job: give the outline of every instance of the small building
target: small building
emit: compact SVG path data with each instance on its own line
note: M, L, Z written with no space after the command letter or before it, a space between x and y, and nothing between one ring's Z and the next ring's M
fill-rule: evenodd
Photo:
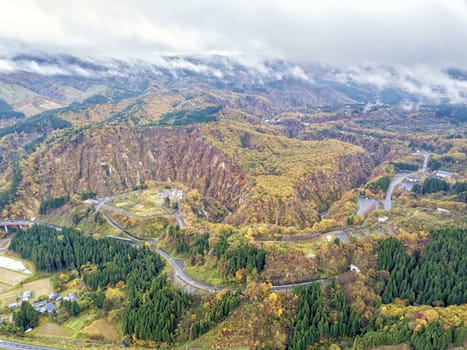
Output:
M56 292L51 292L53 293L49 294L48 299L51 300L56 300L58 298L59 294Z
M13 304L9 304L7 308L9 309L7 310L12 310L18 307L18 304L16 303L11 303Z
M162 191L159 195L159 198L164 199L170 198L169 197L169 191L167 190L163 192Z
M45 306L47 303L47 301L45 300L41 300L39 301L35 303L34 302L34 307L36 310L36 311L41 308Z
M378 223L385 223L388 219L388 217L386 216L381 216L379 217L378 218Z
M171 189L169 193L169 198L172 200L181 200L183 197L183 190Z
M21 300L24 301L28 302L31 297L32 299L32 291L24 291L22 295Z
M451 172L440 170L438 170L436 171L434 176L440 178L449 178L453 176L454 174Z
M413 176L408 176L405 180L406 182L415 183L419 182L419 179L417 177Z
M169 189L164 191L159 194L159 198L164 199L169 199L173 201L177 201L182 199L183 197L183 192L182 190L174 189Z
M62 299L72 302L77 301L77 297L76 293L71 293L69 294ZM58 302L58 297L57 300Z
M331 242L333 240L331 235L326 235L326 238L328 242Z
M437 210L439 212L443 214L449 214L450 212L451 211L443 208L438 207Z
M50 314L56 312L56 308L54 304L52 303L47 303L45 307L47 312L48 313Z

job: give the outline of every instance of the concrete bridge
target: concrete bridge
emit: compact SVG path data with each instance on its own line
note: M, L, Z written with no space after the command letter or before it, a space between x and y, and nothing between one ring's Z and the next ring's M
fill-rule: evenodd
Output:
M31 221L27 220L1 220L0 218L0 229L3 229L7 234L9 228L28 228L35 224L43 225L48 226L60 231L63 229L59 226L48 223Z
M7 233L9 232L9 228L27 228L31 227L34 223L34 222L26 220L0 220L0 229L2 229Z

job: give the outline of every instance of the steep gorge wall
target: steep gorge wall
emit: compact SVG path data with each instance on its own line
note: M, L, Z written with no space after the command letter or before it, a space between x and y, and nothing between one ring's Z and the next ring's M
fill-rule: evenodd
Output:
M332 203L340 198L344 193L352 188L360 185L366 181L372 170L372 166L367 154L362 153L358 154L343 156L333 163L331 168L324 171L310 169L309 173L301 178L294 186L294 194L287 198L281 198L269 195L255 195L255 188L252 192L252 195L248 196L237 211L227 218L227 222L236 225L243 223L264 223L303 228L310 226L318 220L318 213L328 208Z
M238 164L238 160L229 157L203 139L200 125L186 128L158 128L136 129L121 127L109 127L91 128L63 143L55 142L49 147L44 147L36 152L25 167L21 195L24 202L29 202L30 212L34 214L40 201L48 198L93 191L100 196L107 196L132 190L142 180L174 181L183 183L190 188L197 189L203 197L213 200L231 213L225 218L225 222L237 225L249 223L268 223L302 228L313 224L321 210L326 208L348 190L364 182L370 174L372 166L367 153L363 151L331 159L325 169L310 169L297 180L293 180L293 192L291 196L283 198L262 192L254 183L254 177Z
M28 195L27 188L35 188L32 194L42 199L74 193L78 194L89 191L95 191L100 197L132 190L141 180L152 180L181 182L192 188L198 189L202 195L214 198L229 206L238 203L240 196L248 189L248 177L245 171L231 162L228 158L202 140L197 127L185 128L164 128L132 129L120 127L92 128L69 141L41 151L35 154L32 167L25 170L24 195Z

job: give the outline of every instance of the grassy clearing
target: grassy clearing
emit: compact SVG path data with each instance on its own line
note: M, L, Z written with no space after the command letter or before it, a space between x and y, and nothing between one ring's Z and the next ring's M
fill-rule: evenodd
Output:
M48 214L41 217L41 220L65 227L73 227L83 232L90 232L100 234L101 236L110 235L118 235L119 231L110 225L102 218L99 220L96 216L95 211L88 211L91 207L86 204L81 204L72 208L70 206L57 209ZM75 223L79 220L79 223Z
M68 328L70 330L74 332L72 333L77 333L82 329L84 328L86 324L83 318L74 317L69 319L64 323L64 327Z
M45 318L41 318L40 325L31 332L31 335L41 337L62 337L66 338L71 336L73 334L69 330Z
M119 342L119 335L116 328L114 324L111 323L104 319L98 319L88 326L82 329L81 333L86 336L90 339L102 341Z
M26 274L25 274L11 270L1 267L0 268L0 283L12 286L16 285L28 278L31 276Z
M33 263L29 260L23 259L17 254L12 251L5 251L0 253L0 256L4 256L10 259L16 260L18 262L22 263L26 269L33 273L35 272L35 267ZM6 266L1 266L4 267L9 268ZM31 274L28 275L31 276Z
M131 192L116 198L108 202L109 205L125 210L135 215L142 217L146 217L169 214L168 210L165 206L164 200L158 196L163 192L163 188L153 188L151 189L147 189L140 191Z
M294 242L292 247L302 250L305 255L310 254L316 254L318 247L322 244L328 243L327 242L327 240L326 235L322 235L310 240ZM331 239L335 239L335 235L331 233L328 234L333 238Z
M405 208L397 207L392 209L389 215L391 222L392 223L402 227L409 232L415 232L421 230L428 230L434 228L445 226L460 226L465 225L465 214L461 213L457 213L454 211L447 215L440 214L436 209L419 207L417 208Z
M53 290L50 280L50 278L43 278L34 281L23 284L23 289L25 290L29 290L33 291L36 298L42 295L46 295L50 294Z
M222 277L217 268L214 264L208 261L206 264L199 266L200 265L192 266L185 266L185 272L190 276L198 281L208 283L215 286L222 286L224 283Z
M147 238L155 238L159 237L161 231L165 231L166 227L170 224L175 224L176 222L175 218L171 217L160 217L141 219L136 219L111 211L105 212L117 223L124 228L133 233L139 236ZM120 232L117 232L116 236L121 236Z

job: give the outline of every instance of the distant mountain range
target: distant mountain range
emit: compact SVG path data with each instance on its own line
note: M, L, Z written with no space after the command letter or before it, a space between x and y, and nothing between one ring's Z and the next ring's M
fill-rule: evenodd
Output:
M221 56L212 56L203 58L183 57L160 57L150 62L138 60L84 59L66 55L22 55L0 58L0 98L17 112L21 112L28 116L47 110L64 107L74 102L82 102L96 95L113 103L124 99L176 91L183 94L192 91L206 91L223 90L247 95L264 96L274 100L274 107L264 115L279 113L283 105L299 107L314 106L338 106L369 103L394 104L420 102L432 104L465 103L467 96L467 72L456 69L444 71L425 71L424 67L410 71L401 68L382 66L351 67L345 69L316 64L303 66L282 61L260 63L244 62Z

